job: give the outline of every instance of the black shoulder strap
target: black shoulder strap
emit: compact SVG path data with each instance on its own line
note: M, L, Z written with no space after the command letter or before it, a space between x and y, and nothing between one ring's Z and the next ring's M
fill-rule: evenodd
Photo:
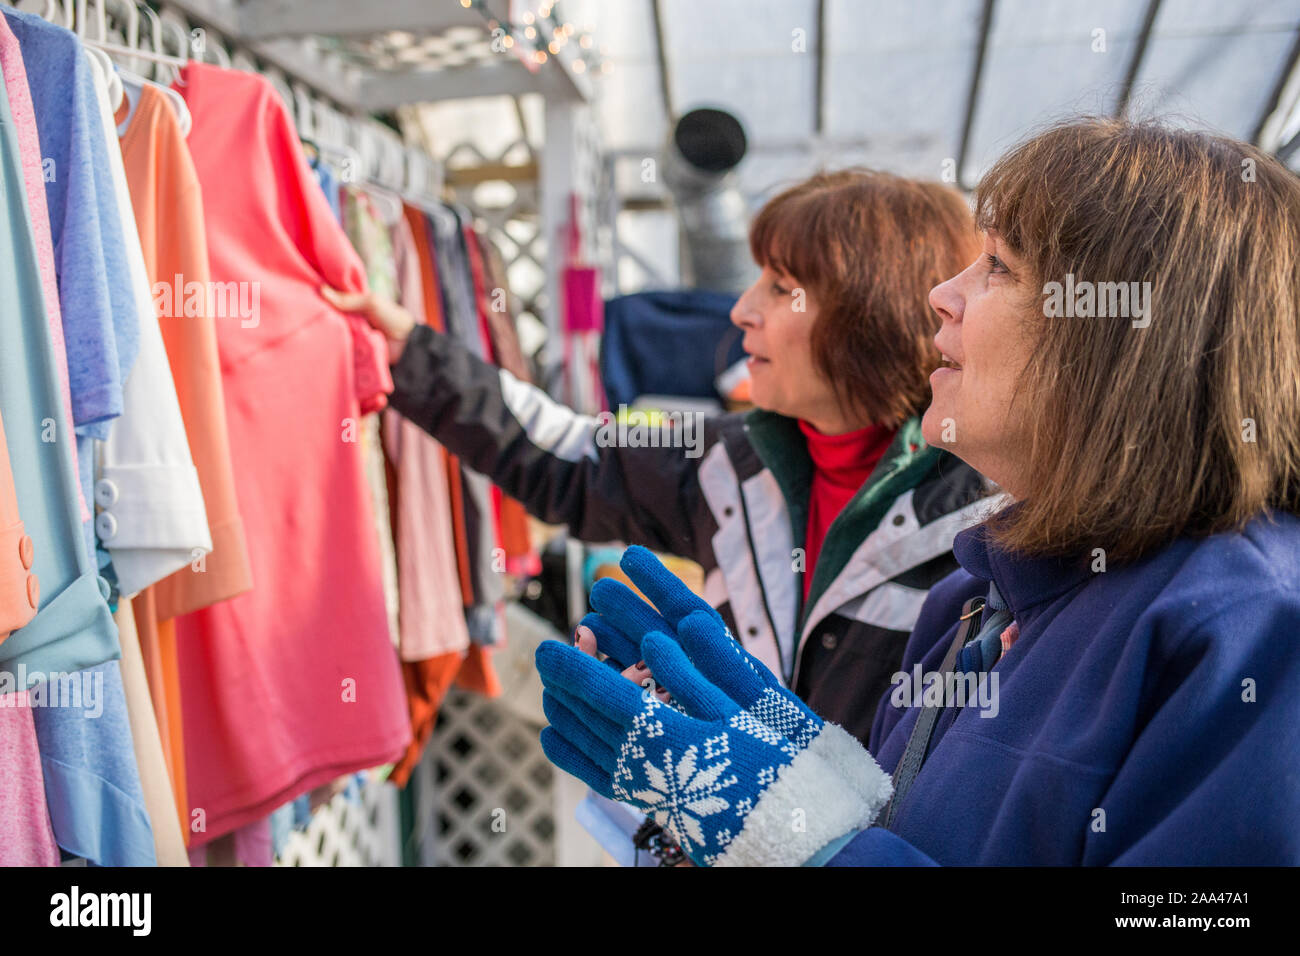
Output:
M894 792L889 802L878 818L878 824L886 828L890 828L925 758L937 720L944 708L940 706L923 706L893 777ZM952 669L961 648L978 629L985 604L985 597L970 598L963 606L960 625L940 668L940 674L945 678ZM921 688L914 688L913 693L919 693Z

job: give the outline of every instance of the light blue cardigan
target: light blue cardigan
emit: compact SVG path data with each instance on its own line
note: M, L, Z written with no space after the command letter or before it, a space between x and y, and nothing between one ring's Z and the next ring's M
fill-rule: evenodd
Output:
M117 631L83 536L71 450L74 437L66 432L61 393L45 307L14 124L6 91L0 98L0 199L4 219L0 234L0 281L9 292L0 302L0 401L20 512L34 544L34 570L42 590L36 618L0 645L0 667L13 673L21 663L28 672L27 684L49 673L71 673L97 666L102 675L102 714L88 720L85 707L34 707L48 804L56 838L62 849L102 865L151 865L155 860L151 830L135 762L117 658L121 657Z

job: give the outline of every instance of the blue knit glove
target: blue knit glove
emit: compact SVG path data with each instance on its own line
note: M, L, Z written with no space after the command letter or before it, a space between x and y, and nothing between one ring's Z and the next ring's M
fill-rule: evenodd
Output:
M875 787L861 790L815 751L801 747L759 722L699 673L676 642L663 634L646 634L640 647L648 665L670 688L687 713L676 711L579 650L556 641L543 642L535 657L545 688L543 704L550 725L541 732L542 745L550 760L600 793L643 809L671 833L697 865L800 865L836 837L870 825L889 794L889 779L858 744L858 755L875 769Z
M644 635L657 631L675 638L698 671L752 717L803 750L813 746L865 792L878 784L874 760L865 765L857 755L865 753L859 742L836 724L826 723L734 639L719 614L678 579L648 549L634 545L626 550L619 566L659 610L654 609L619 581L602 578L592 589L591 602L598 612L582 619L597 637L598 647L612 659L631 663L645 656L637 647ZM675 694L673 684L650 666L656 682Z
M589 595L595 613L586 614L580 623L593 631L601 651L619 671L641 659L640 645L643 635L655 631L673 636L678 622L690 612L698 610L716 615L714 610L667 570L649 550L639 546L630 546L624 553L619 566L634 583L663 613L648 604L620 581L606 577L595 582Z
M595 632L599 648L615 661L631 658L622 665L640 660L639 645L644 634L658 632L675 636L699 671L743 708L805 747L822 727L822 720L794 694L785 689L769 669L734 640L719 613L675 576L647 549L634 545L626 550L619 566L656 607L652 607L621 582L609 578L598 581L591 592L591 603L599 614L589 614L581 621Z

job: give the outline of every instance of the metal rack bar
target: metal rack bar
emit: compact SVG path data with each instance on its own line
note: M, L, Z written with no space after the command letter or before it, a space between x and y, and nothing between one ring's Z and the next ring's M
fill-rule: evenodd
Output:
M960 184L972 137L975 113L978 104L979 90L990 38L994 9L994 0L984 0L980 23L980 33L968 93L958 154L956 160L956 174Z
M158 53L143 49L124 46L118 44L82 38L83 45L101 49L107 53L130 57L142 60L182 67L190 61L179 57Z
M1265 134L1275 113L1282 107L1287 88L1300 81L1300 30L1297 30L1294 44L1284 64L1277 77L1273 88L1252 131L1251 141L1264 149L1271 149L1278 144L1265 142ZM1275 135L1281 135L1281 130L1272 131Z
M1161 0L1148 0L1143 22L1132 57L1129 62L1116 106L1114 115L1121 118L1126 115L1134 86L1141 69L1161 4Z

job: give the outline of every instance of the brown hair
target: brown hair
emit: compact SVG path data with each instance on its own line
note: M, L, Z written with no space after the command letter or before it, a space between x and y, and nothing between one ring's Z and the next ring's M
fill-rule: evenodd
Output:
M957 191L937 183L920 182L877 171L853 169L816 175L776 196L763 207L750 227L750 247L755 261L795 278L817 302L818 315L810 334L813 360L832 386L843 408L859 411L874 423L897 425L925 409L930 400L929 375L941 362L933 340L941 322L927 303L930 288L963 270L978 255L979 243L967 204Z
M979 226L996 232L1026 263L1032 355L1013 404L1025 408L1032 435L1022 474L1025 489L1020 506L993 518L990 528L1003 546L1031 553L1085 552L1100 546L1110 559L1132 559L1184 535L1203 535L1240 527L1264 508L1300 512L1300 181L1273 158L1242 142L1149 122L1085 119L1062 124L1026 142L998 161L977 187L975 207ZM1147 328L1125 318L1048 318L1046 282L1064 283L1069 275L1077 282L1149 282Z

